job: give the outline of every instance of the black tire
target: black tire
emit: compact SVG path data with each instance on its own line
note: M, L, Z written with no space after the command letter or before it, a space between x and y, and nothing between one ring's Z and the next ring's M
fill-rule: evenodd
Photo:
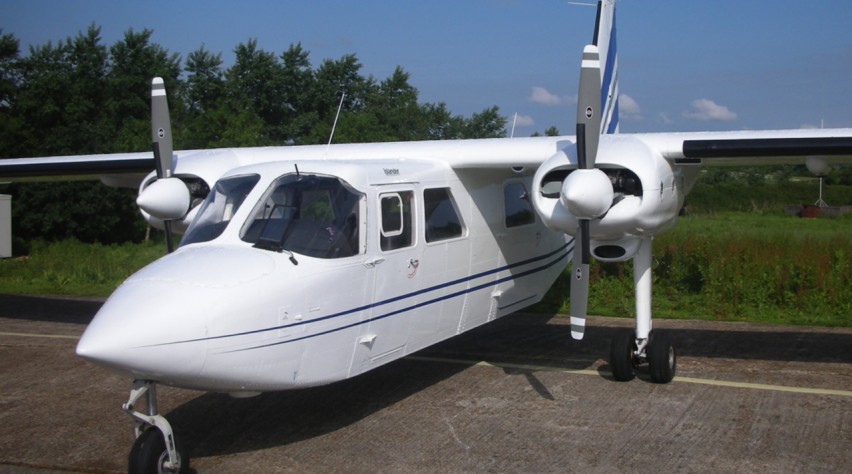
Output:
M161 432L155 428L148 428L135 441L130 452L128 462L128 474L134 474L169 473L174 471L163 469L163 463L168 459L168 453L165 447L164 439ZM180 448L176 443L181 463L179 474L184 474L189 472L189 457Z
M662 384L671 382L676 372L676 355L670 334L664 331L652 331L646 351L649 367L650 378L653 382Z
M610 364L613 376L615 380L625 382L634 379L636 375L636 367L634 353L636 348L635 343L635 331L632 330L620 333L611 343Z

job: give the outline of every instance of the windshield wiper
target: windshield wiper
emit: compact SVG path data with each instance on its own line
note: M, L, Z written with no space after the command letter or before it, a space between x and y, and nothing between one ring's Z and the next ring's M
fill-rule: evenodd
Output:
M259 239L252 247L264 250L277 252L278 253L286 253L289 257L289 259L294 265L298 265L298 261L296 260L294 255L290 250L284 249L281 243L273 240L265 239Z

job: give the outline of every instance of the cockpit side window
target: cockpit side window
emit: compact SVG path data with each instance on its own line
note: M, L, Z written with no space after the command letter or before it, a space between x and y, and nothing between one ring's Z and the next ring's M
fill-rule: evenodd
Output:
M364 196L336 177L300 174L289 174L277 179L259 202L241 230L241 239L259 248L276 251L286 251L317 258L343 258L360 253L359 237L360 217L360 203Z
M180 244L181 246L193 243L210 241L220 236L244 201L246 197L260 179L260 175L252 174L225 178L218 181L207 197L199 210L198 214L189 227Z

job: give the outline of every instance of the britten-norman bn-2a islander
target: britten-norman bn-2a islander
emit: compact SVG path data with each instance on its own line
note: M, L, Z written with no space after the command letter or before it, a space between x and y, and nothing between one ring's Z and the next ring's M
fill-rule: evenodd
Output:
M638 364L648 364L651 380L665 384L675 375L676 359L670 336L652 329L651 306L652 239L673 226L702 165L720 165L852 162L852 129L646 134L618 134L618 98L614 0L599 1L593 44L583 49L575 136L447 141L173 151L165 88L161 79L153 79L152 102L154 152L0 160L0 179L44 175L97 174L107 184L126 185L128 175L157 168L140 182L137 202L149 224L184 234L178 248L131 276L111 295L89 325L76 347L80 356L134 378L125 411L135 419L137 437L130 454L130 470L187 471L189 460L176 446L172 428L156 408L155 384L249 396L262 392L311 387L352 377L538 302L566 266L571 262L570 333L579 340L584 332L591 257L607 262L634 261L636 327L612 341L610 363L615 380L631 380Z

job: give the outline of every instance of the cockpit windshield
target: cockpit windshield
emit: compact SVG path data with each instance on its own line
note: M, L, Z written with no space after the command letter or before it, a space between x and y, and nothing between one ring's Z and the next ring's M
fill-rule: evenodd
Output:
M203 203L196 217L188 229L180 243L181 246L193 243L210 241L220 236L249 193L260 179L260 175L252 174L225 178L218 181Z
M318 258L340 258L359 254L360 203L365 196L337 177L301 174L288 174L279 178L274 182L255 208L241 230L241 239L263 249L278 251L286 251Z

